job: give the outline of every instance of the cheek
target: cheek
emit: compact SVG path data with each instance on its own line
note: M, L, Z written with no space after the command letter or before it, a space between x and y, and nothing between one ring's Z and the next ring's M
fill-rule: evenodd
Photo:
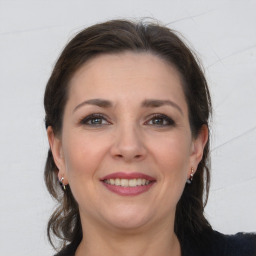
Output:
M93 137L89 138L82 133L78 134L74 133L71 137L66 137L63 146L63 151L65 159L66 173L67 179L73 195L76 200L81 207L85 206L90 208L99 200L97 190L98 189L96 185L98 181L99 177L98 171L100 167L103 158L106 151L103 147L103 144L99 144L97 140L93 139Z
M166 201L166 205L175 205L179 199L183 191L187 178L187 174L190 168L190 146L189 139L184 136L173 136L168 139L162 140L162 143L159 143L159 147L154 151L155 159L158 170L159 176L160 181L162 185L161 191L161 195Z
M65 140L63 144L65 161L66 167L66 172L69 178L73 178L77 177L81 178L84 176L94 176L95 173L106 151L104 147L105 143L103 142L99 143L98 139L94 139L93 136L89 137L83 134L75 134Z
M186 172L187 167L189 164L190 150L190 146L188 138L187 139L185 135L181 136L175 135L177 136L170 136L169 139L167 135L162 141L158 141L158 147L154 149L155 155L155 159L160 166L162 166L163 169L166 175L180 175L182 171L183 172ZM152 144L156 144L153 141Z

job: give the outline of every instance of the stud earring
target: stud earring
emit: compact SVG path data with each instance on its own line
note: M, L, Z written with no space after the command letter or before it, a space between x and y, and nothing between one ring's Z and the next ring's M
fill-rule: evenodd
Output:
M192 166L190 175L189 179L187 179L186 183L189 184L191 184L193 179L194 171L193 167Z
M66 190L66 187L63 183L64 177L62 177L60 181L62 185L64 190Z

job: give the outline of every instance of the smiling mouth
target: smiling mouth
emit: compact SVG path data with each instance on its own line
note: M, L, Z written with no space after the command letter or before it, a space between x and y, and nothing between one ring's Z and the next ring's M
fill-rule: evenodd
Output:
M156 183L156 179L150 176L140 173L126 173L121 172L117 173L113 173L102 178L101 181L108 190L119 195L124 196L135 196L146 192Z
M139 178L137 179L123 179L117 178L115 179L106 179L102 181L105 183L111 185L125 187L131 187L144 186L148 185L154 181L152 181L148 180Z

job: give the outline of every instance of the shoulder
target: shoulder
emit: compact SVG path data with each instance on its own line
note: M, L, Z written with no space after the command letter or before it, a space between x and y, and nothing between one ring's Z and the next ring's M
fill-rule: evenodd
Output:
M201 233L197 239L193 239L190 235L186 240L183 244L183 256L243 256L256 256L256 233L238 233L234 235L226 235L216 231L212 230L208 230Z
M256 233L241 233L241 232L234 235L224 235L215 231L215 236L218 237L218 241L224 240L220 243L225 245L225 250L226 250L224 255L241 256L256 256Z
M211 252L210 253L209 255L214 256L216 255L221 256L256 256L256 233L242 233L242 232L232 235L226 235L216 231L211 231L213 232L209 236L211 240L209 248Z

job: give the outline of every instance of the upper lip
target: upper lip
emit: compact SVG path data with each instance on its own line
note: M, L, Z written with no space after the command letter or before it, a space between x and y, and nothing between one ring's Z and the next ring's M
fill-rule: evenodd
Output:
M134 172L130 173L122 172L114 172L116 173L112 173L108 175L107 175L100 179L101 181L111 179L118 179L116 178L123 179L145 179L151 181L155 181L156 179L151 176L142 173Z

